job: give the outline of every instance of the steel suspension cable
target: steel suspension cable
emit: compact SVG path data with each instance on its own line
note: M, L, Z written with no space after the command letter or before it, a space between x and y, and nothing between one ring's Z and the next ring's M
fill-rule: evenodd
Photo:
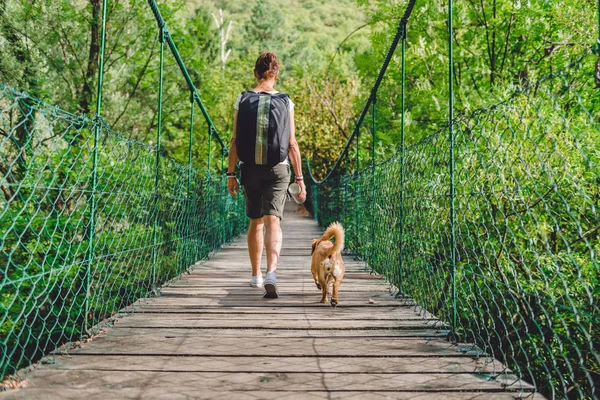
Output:
M318 185L328 180L339 167L343 159L347 154L361 127L363 122L376 98L376 95L382 82L402 35L402 30L408 21L416 3L416 0L409 0L403 15L400 20L396 32L374 84L370 92L370 94L355 124L353 131L336 161L334 165L322 180L318 181L315 178L310 167L310 160L308 163L308 169L309 175L314 183Z

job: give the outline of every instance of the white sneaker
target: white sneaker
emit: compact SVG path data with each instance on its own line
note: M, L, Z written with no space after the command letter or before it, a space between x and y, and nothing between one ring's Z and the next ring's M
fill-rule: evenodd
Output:
M274 272L267 272L266 277L264 281L264 286L265 292L263 297L268 298L278 298L277 288L276 286L277 282L276 273Z
M252 278L250 282L250 286L256 288L263 287L263 278L262 274L257 276L252 276Z

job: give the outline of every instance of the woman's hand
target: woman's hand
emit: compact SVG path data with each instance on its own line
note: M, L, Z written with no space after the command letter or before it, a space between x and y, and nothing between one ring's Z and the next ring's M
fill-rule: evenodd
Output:
M228 178L228 190L231 195L235 198L237 198L239 193L239 186L237 178Z
M303 180L297 182L300 187L301 187L301 191L298 197L301 202L304 202L306 199L307 194L306 187Z

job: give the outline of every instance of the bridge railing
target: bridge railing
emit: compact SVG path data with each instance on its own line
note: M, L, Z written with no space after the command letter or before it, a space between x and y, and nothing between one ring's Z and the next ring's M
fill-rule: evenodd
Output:
M157 293L161 285L188 269L193 263L206 257L240 232L245 221L243 203L232 199L227 193L223 164L227 149L204 106L155 2L148 1L158 23L160 43L157 132L155 145L146 144L111 130L101 116L107 0L103 4L103 20L96 113L93 117L72 114L4 85L0 85L0 257L0 378L36 361L66 342L85 339L94 334L99 323L126 307L131 311L136 300ZM169 49L187 85L190 113L188 164L183 165L168 156L161 146L163 69L166 57L165 44ZM200 168L192 159L192 140L194 136L206 137L219 146L216 157L201 161ZM194 105L199 106L204 122L194 125ZM207 126L206 136L197 133L200 125ZM214 172L220 156L221 168Z
M600 263L598 259L600 248L600 102L592 71L599 75L599 48L585 49L566 66L534 81L523 80L498 102L476 110L454 113L453 39L446 42L448 75L445 79L413 75L407 80L407 62L423 63L418 34L410 42L411 13L421 4L409 1L383 65L352 134L332 169L320 182L313 177L309 185L309 209L322 226L338 220L346 227L347 248L393 284L396 297L417 305L425 317L437 316L439 329L446 330L451 341L473 343L494 366L499 380L507 368L550 398L597 398L600 364ZM393 156L379 163L375 157L377 128L399 132L398 148ZM385 102L377 101L391 59L399 73L399 81L390 82ZM430 84L429 101L445 99L439 110L424 110L419 101ZM447 38L452 37L452 5L449 1L446 17ZM361 162L360 155L371 151L371 160ZM376 118L385 111L387 119ZM421 90L421 97L409 96Z

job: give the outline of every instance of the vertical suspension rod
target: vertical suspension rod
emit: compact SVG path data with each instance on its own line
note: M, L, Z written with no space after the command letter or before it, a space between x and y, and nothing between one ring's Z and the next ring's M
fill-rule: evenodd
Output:
M91 269L95 255L94 253L95 235L96 194L97 182L98 149L100 130L100 119L102 100L103 76L105 52L106 29L107 9L107 0L103 0L102 9L102 15L101 38L98 73L96 106L93 149L92 152L92 163L90 215L89 226L88 262L86 264L86 275L85 282L86 288L84 330L89 331L90 326L89 315L90 311Z
M454 70L453 69L453 14L452 16L453 1L449 0L448 7L448 38L449 60L449 73L448 77L449 81L449 95L448 99L449 115L449 154L450 158L449 162L450 192L450 217L451 239L451 270L452 292L452 325L454 332L456 332L457 316L457 303L456 299L457 295L456 286L456 236L455 227L456 221L455 198L455 183L454 179L455 159L454 148L455 144L454 127L454 104L453 81Z
M372 197L373 195L372 204L372 215L371 242L371 246L375 246L375 227L376 215L375 217L376 209L376 202L375 198L376 188L376 170L375 166L376 162L376 114L377 92L374 91L372 101Z
M403 258L403 242L404 220L404 180L405 136L405 85L406 75L405 62L407 29L405 23L402 29L401 56L401 67L402 71L401 76L401 121L400 144L401 153L400 154L400 200L399 219L400 223L399 230L399 243L400 247L399 266L399 294L402 293Z
M155 290L158 257L157 242L158 209L159 176L160 168L161 137L162 131L162 116L163 94L164 57L165 28L164 26L160 28L160 44L159 79L159 99L157 123L156 163L155 174L154 208L153 241L153 261L151 279L152 290Z
M209 125L208 130L208 155L207 166L208 172L210 175L211 161L211 156L213 128L212 125Z
M191 92L190 101L190 123L189 140L188 163L187 188L187 212L186 225L185 244L185 248L187 249L191 248L190 241L190 226L192 197L190 193L191 182L192 162L192 147L193 143L194 121L194 102L195 100L193 91ZM185 268L189 267L190 263L195 262L190 256L190 251L186 251Z

